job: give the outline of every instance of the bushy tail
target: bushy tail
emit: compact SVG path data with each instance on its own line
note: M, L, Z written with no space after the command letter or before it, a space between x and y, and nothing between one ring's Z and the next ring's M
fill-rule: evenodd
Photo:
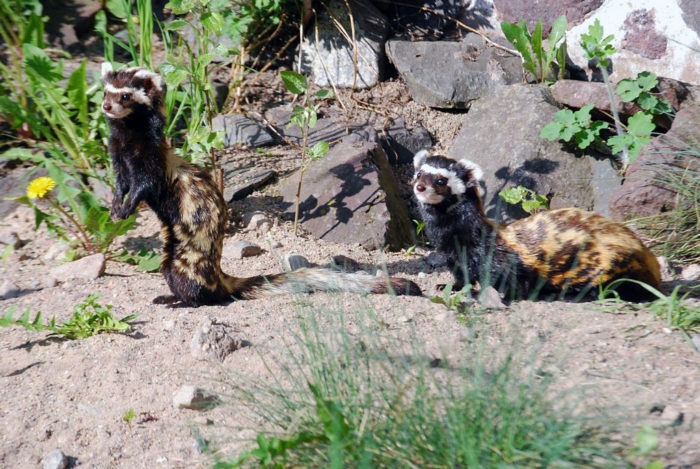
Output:
M392 277L377 277L364 273L352 273L340 272L322 268L302 268L291 272L246 278L239 278L229 277L227 286L231 296L237 299L254 299L283 294L308 293L317 291L330 292L342 292L366 294L387 294L422 296L420 288L413 282L407 279Z

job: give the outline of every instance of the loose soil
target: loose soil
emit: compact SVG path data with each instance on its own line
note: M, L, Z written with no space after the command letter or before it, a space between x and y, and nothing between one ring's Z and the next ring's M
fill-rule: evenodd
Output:
M445 271L431 268L423 260L426 250L394 253L365 250L359 246L325 243L303 234L294 237L291 222L280 220L275 187L270 187L230 206L242 221L255 211L263 212L272 222L269 231L248 230L240 223L226 240L247 240L264 248L260 255L240 260L225 258L222 267L232 275L247 276L281 271L285 255L299 253L315 264L327 264L332 256L343 255L357 260L367 271L383 265L393 275L409 278L420 285L426 297L363 296L334 294L282 297L195 308L172 308L152 304L152 298L169 292L160 274L141 273L133 266L108 260L105 274L95 280L50 281L48 273L57 263L56 242L42 229L33 231L33 214L21 206L1 220L0 231L15 231L26 244L10 253L0 266L0 278L14 282L22 291L19 297L0 301L0 313L16 304L16 315L28 308L63 322L70 317L74 305L92 293L99 293L99 303L111 304L116 317L139 313L129 334L102 334L83 340L46 339L44 334L13 327L0 330L0 389L2 433L0 440L0 468L35 468L50 451L58 447L79 467L110 468L195 468L211 466L211 457L200 450L201 435L232 455L246 446L244 440L265 424L234 400L205 412L174 408L172 395L185 384L225 395L236 385L268 378L268 369L288 360L304 308L335 314L353 334L363 320L363 311L373 310L387 334L411 342L423 351L418 360L442 359L444 373L469 360L476 340L486 356L514 352L526 369L553 377L552 396L574 396L581 414L605 416L617 414L636 429L646 422L659 430L660 456L666 466L700 467L700 355L681 332L669 329L647 310L561 302L517 302L502 310L470 309L461 315L429 300L438 285L451 279ZM189 343L207 319L226 324L248 345L231 354L222 362L193 355ZM401 113L410 126L421 122L441 142L450 142L462 116L421 109L409 102L401 102L399 84L389 84L386 89L397 95L396 106L385 113L391 117ZM134 250L139 245L157 246L158 223L152 213L143 209L138 216L138 227L117 243ZM286 174L296 163L288 148L273 148L264 154L249 152L249 156ZM332 334L334 321L319 326L323 333ZM129 423L124 418L130 410L135 414Z

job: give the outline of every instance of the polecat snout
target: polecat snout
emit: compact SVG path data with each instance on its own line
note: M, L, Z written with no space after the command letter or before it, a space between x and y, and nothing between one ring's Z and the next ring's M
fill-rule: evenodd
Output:
M594 213L572 208L539 212L527 218L507 224L497 224L485 216L479 183L483 173L479 166L468 160L457 161L443 156L431 156L424 150L414 156L415 173L413 187L430 241L435 249L446 256L450 267L454 267L455 288L461 289L465 284L490 284L507 293L509 297L527 297L550 293L572 293L584 295L619 278L635 279L657 287L660 281L660 269L656 257L627 227ZM630 282L623 282L618 291L629 299L635 299L643 290Z
M114 218L125 218L133 213L142 200L156 213L162 225L161 232L163 249L160 269L174 297L158 298L157 302L180 302L187 305L211 304L238 298L247 299L281 293L315 291L342 291L360 293L380 293L393 292L397 294L420 295L420 290L414 282L399 278L380 279L367 274L338 272L317 268L300 269L292 272L244 278L231 277L221 270L221 252L227 221L227 205L209 172L173 155L164 133L166 117L164 109L165 85L159 74L142 68L131 68L114 71L109 67L103 67L104 99L102 107L111 128L109 151L116 179L111 214Z

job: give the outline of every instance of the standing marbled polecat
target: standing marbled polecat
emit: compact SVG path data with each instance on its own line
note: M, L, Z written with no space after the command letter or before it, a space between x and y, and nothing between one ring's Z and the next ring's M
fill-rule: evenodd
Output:
M232 277L221 270L221 254L227 219L227 208L222 195L208 172L174 155L164 135L165 117L164 106L165 86L159 74L142 68L132 68L115 71L107 64L103 68L104 97L102 108L108 119L111 130L109 151L116 179L114 197L110 213L113 218L124 219L133 213L141 201L145 202L157 215L162 225L161 234L163 249L160 269L174 296L156 297L156 303L180 303L193 306L237 299L248 299L282 293L313 291L343 291L361 293L386 293L420 295L420 290L413 282L398 278L380 279L369 274L337 272L320 268L310 268L272 275L243 278Z
M464 284L487 283L507 293L509 297L532 297L547 293L574 293L582 295L620 278L634 279L656 287L660 281L660 270L656 256L625 226L597 214L573 208L545 211L508 224L498 224L486 217L482 203L479 182L483 174L479 166L467 160L458 161L442 156L432 156L424 149L414 156L415 171L413 189L424 220L428 236L434 248L445 255L450 266L455 268L455 288L462 288ZM644 290L630 282L622 282L618 291L631 300Z

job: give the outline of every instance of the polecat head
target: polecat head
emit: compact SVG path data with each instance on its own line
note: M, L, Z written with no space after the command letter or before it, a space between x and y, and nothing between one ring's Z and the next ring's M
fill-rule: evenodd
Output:
M166 89L162 79L159 74L143 68L130 68L114 71L109 63L105 62L102 66L102 80L105 86L102 108L107 117L113 119L122 119L136 112L151 112L155 111L164 114L163 106Z
M427 150L422 150L415 154L413 162L415 170L413 181L414 193L420 204L437 205L448 199L458 199L462 196L472 195L479 201L482 194L479 182L483 175L481 168L476 164L468 160L457 160L437 155L430 156Z

